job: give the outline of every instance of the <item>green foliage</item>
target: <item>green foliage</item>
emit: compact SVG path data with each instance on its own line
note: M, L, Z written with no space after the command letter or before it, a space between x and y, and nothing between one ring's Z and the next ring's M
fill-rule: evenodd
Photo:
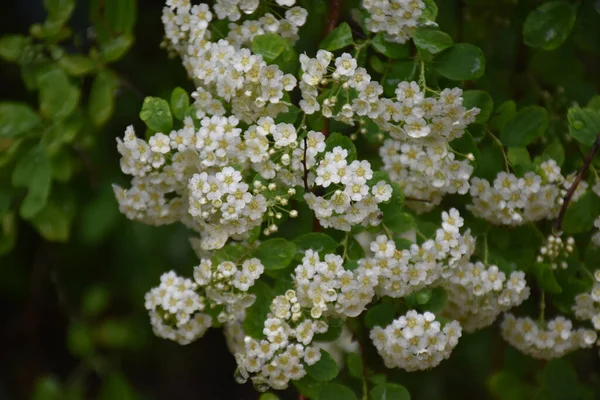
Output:
M146 123L147 127L156 132L160 132L168 134L171 131L173 124L171 111L169 107L169 103L163 99L155 97L146 97L140 112L140 118Z
M411 397L407 389L403 386L398 384L390 383L386 383L375 386L370 392L370 395L373 400L410 400Z
M547 128L548 124L548 113L546 109L538 106L530 106L522 109L508 121L501 131L500 139L502 140L503 144L509 147L521 147L526 146L532 143L538 138L543 135Z
M281 238L276 238L267 240L260 244L257 249L253 252L253 256L259 258L262 262L266 270L271 270L282 269L288 266L292 261L297 252L297 247L294 243Z
M306 367L307 374L315 380L319 382L325 382L333 380L337 376L339 372L338 367L336 362L330 355L327 351L321 349L321 356L320 360L316 363L310 366Z
M600 111L592 108L585 108L573 107L568 110L569 133L574 139L587 146L593 145L600 131Z
M326 50L333 51L341 49L351 45L354 43L352 32L350 27L347 23L343 22L338 26L328 35L321 41L319 47Z
M565 1L551 1L540 6L529 14L524 24L523 31L524 41L528 46L548 50L554 49L561 45L566 39L570 33L576 18L576 7Z
M449 79L458 81L463 80L472 80L480 78L484 74L486 65L485 57L481 49L471 44L465 43L459 43L440 52L436 55L434 62L435 70L442 76Z

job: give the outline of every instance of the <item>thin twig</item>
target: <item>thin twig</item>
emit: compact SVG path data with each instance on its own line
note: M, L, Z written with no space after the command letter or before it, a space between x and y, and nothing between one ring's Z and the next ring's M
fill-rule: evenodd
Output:
M575 191L582 180L585 173L589 168L594 157L600 148L600 135L599 133L592 148L585 158L584 163L577 176L575 180L563 198L563 202L557 218L553 228L553 232L556 236L560 236L562 228L562 224L566 210L570 202Z

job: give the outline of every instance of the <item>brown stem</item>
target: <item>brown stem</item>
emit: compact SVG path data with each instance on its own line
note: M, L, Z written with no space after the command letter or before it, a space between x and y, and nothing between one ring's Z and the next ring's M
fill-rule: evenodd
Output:
M585 173L588 169L595 155L600 148L600 135L599 133L592 148L585 158L584 163L577 176L575 180L567 192L563 199L563 202L557 218L554 225L553 230L555 235L560 235L562 228L562 224L565 213L575 191L582 180Z

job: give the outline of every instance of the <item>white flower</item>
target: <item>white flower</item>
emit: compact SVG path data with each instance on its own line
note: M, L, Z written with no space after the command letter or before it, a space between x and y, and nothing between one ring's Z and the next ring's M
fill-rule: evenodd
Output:
M152 136L149 140L149 144L152 151L158 153L165 154L171 151L170 144L170 138L162 133L158 132Z

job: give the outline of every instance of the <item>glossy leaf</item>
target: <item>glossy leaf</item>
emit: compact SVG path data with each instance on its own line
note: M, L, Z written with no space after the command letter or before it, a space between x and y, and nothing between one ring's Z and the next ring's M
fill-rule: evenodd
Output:
M508 122L502 131L500 137L501 141L508 147L523 147L528 145L544 134L548 125L548 113L546 109L538 106L530 106L522 109Z
M448 48L435 56L434 63L435 70L441 75L449 79L458 81L463 80L471 80L480 78L485 72L486 61L483 52L477 47L471 44L465 43L460 43Z
M297 246L292 242L279 238L267 240L260 244L258 248L253 252L253 256L259 258L262 262L266 270L282 269L288 266L293 259L297 251Z
M320 42L319 48L331 51L335 51L354 44L351 28L346 22L343 22L335 28L327 37Z
M551 1L540 6L528 15L523 27L524 42L529 46L546 50L551 50L556 48L564 42L570 33L576 18L575 7L571 4L565 1Z

